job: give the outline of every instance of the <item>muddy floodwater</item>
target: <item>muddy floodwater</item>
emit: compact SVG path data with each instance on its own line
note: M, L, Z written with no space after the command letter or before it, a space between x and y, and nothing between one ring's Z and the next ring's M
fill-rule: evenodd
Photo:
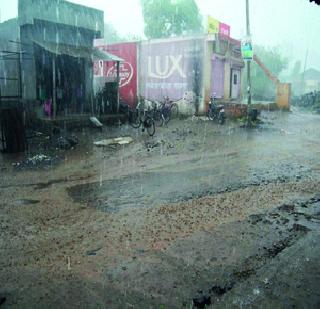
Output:
M154 138L127 125L104 128L102 132L91 129L74 131L79 143L70 150L59 150L50 144L47 137L41 136L30 140L28 153L16 157L0 154L0 283L1 307L46 308L189 308L296 307L317 308L320 302L320 245L320 116L294 110L290 113L263 112L261 116L262 123L254 129L243 128L240 122L230 121L221 126L201 118L175 119L165 127L157 128ZM93 146L94 141L120 136L130 136L135 140L131 144L101 147Z

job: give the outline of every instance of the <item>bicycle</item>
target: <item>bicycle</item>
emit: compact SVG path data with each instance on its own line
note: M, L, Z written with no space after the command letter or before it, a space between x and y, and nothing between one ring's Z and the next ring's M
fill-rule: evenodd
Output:
M164 121L160 107L162 105L158 102L153 100L148 100L143 97L140 97L140 104L144 106L143 108L148 112L149 116L151 116L152 117L154 121L156 126L158 126L158 127L163 125Z
M149 136L153 136L155 133L155 122L153 118L150 114L150 110L146 110L141 102L139 102L136 108L132 111L131 112L131 116L130 123L132 127L137 129L142 126L143 133L146 128L147 130L147 134L148 132Z
M163 121L166 125L172 118L177 118L179 115L179 109L178 104L171 100L170 100L168 96L164 96L164 101L160 103L160 109Z
M152 112L152 118L154 119L155 123L155 125L159 127L164 125L164 119L163 114L161 108L161 104L155 101L152 101L152 104L153 106L150 112L151 114Z

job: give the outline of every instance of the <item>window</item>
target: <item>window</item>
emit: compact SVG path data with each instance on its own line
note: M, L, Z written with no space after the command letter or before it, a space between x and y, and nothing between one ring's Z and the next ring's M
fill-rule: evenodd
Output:
M236 85L237 85L237 74L234 74L233 77L233 84Z

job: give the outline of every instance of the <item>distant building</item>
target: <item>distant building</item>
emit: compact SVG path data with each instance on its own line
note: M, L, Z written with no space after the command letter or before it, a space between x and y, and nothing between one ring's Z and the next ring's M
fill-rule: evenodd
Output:
M314 91L320 91L320 71L313 69L307 69L303 75L302 73L302 80L304 80L303 87L305 93L308 93Z
M93 63L94 59L111 60L119 60L111 55L100 51L93 47L94 39L102 38L104 34L104 12L99 10L61 0L18 0L18 18L0 24L0 51L21 51L21 98L30 101L52 99L56 106L58 113L62 111L79 112L90 108L93 92ZM9 96L19 92L18 81L2 80L0 85L2 94ZM0 67L6 76L17 71L17 64L13 61L7 61L0 57Z
M120 67L120 95L123 101L132 106L136 105L138 97L143 97L149 100L163 101L164 96L168 96L170 100L177 101L187 113L196 111L203 113L207 108L210 96L214 95L219 99L226 101L233 100L239 102L241 98L241 88L242 72L244 65L241 54L241 42L224 35L202 35L191 37L179 37L163 39L156 39L138 42L120 43L108 45L98 45L99 48L121 57L124 61ZM114 75L115 70L111 63L96 62L94 71L95 83L98 87ZM99 39L96 44L100 44Z
M309 93L315 91L320 91L320 71L311 68L307 70L303 73L301 73L297 75L292 78L292 89L294 94L297 95L301 95L307 93Z
M17 61L5 60L4 53L0 53L0 95L5 96L14 96L18 94L18 87L19 89L18 80L18 72ZM20 37L19 27L17 18L15 18L10 20L0 23L0 51L18 52L18 45L9 41L18 41ZM17 55L14 56L17 58Z

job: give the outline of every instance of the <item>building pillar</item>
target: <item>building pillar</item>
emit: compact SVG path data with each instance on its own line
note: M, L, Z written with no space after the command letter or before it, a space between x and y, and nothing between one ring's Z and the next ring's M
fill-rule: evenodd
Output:
M52 54L52 62L53 82L52 86L53 84L53 118L56 118L57 110L56 90L56 58L55 54Z
M120 84L120 63L118 60L116 65L117 67L117 113L119 113L120 103L120 97L119 90L120 86L119 88Z

